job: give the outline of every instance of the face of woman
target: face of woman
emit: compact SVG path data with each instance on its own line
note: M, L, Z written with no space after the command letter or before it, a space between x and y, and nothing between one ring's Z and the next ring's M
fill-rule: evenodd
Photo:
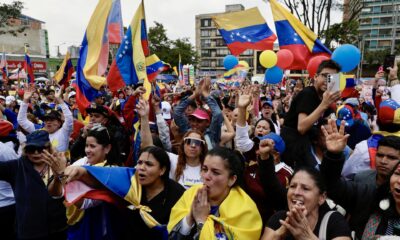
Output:
M256 136L263 136L271 132L270 126L268 122L263 120L261 122L260 120L256 126L254 134Z
M303 206L307 209L308 214L318 209L324 202L326 198L325 194L321 193L314 180L307 172L303 171L298 171L293 177L290 183L287 195L287 198L289 209L296 205Z
M197 158L199 157L203 147L202 145L190 144L186 144L184 141L184 152L186 156L186 157L193 158ZM200 135L196 133L191 133L185 138L189 138L202 140Z
M157 182L157 181L161 181L161 177L164 173L165 171L165 167L161 168L159 162L155 159L153 155L147 152L145 152L140 155L136 168L138 172L139 179L139 183L143 186L148 186L153 184Z
M39 164L43 163L43 161L42 154L44 149L47 149L45 150L50 151L50 147L35 147L27 146L29 147L25 147L25 154L28 159L34 164ZM50 143L47 144L50 146Z
M203 184L207 186L207 190L208 198L212 206L213 205L219 205L225 198L228 194L231 188L236 180L236 176L230 176L229 171L225 164L223 159L218 156L212 156L208 155L205 159L201 172L201 176L203 180Z
M110 145L106 146L106 147L98 143L96 138L92 137L93 136L88 136L86 140L85 152L88 159L88 161L91 165L96 164L102 162L107 159L106 158L106 154L110 151L111 147Z
M57 131L61 126L61 122L59 120L55 119L48 119L43 122L45 122L45 126L44 127L49 133L53 133Z
M398 166L390 178L390 190L395 201L396 205L400 205L400 167Z

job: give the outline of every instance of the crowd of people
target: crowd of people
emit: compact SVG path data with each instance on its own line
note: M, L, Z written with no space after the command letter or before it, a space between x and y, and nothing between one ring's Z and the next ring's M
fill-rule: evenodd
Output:
M167 84L159 91L153 92L148 101L144 97L146 89L140 85L123 87L116 95L103 86L98 92L94 101L83 111L79 111L74 88L69 86L27 84L14 90L4 81L0 98L0 229L2 239L235 239L245 240L294 239L299 240L322 239L377 239L381 236L400 236L400 87L397 64L387 72L377 71L372 91L372 99L365 100L355 88L350 92L333 91L326 79L342 70L333 60L325 60L320 65L314 78L309 81L288 80L286 85L273 86L244 81L239 88L221 88L208 78L200 79L195 86L179 86L180 82ZM385 76L390 98L383 96L380 86Z

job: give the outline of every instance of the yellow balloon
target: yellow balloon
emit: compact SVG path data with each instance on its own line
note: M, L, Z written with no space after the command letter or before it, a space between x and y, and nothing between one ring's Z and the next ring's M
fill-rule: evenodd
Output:
M261 65L266 68L271 68L275 66L277 62L277 56L275 52L271 50L264 50L260 55L259 60Z
M246 61L242 60L238 62L238 65L243 68L248 69L249 67L249 65Z

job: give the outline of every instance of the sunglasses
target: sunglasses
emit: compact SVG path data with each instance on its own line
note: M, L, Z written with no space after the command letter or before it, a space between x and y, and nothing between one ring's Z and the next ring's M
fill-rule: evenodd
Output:
M188 138L184 138L184 142L186 145L199 147L200 146L204 145L205 143L206 142L200 139L187 137Z
M42 153L46 147L31 146L27 146L26 148L25 146L25 152L29 154L32 154L36 152L37 151L38 153Z

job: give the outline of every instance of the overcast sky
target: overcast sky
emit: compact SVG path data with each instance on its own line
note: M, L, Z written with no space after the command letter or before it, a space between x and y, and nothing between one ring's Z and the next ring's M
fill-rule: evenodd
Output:
M45 27L48 31L51 56L56 54L57 45L60 45L60 51L63 55L66 51L67 46L80 44L91 15L96 7L98 0L21 0L24 4L24 9L21 13L45 22ZM261 0L145 0L145 8L148 27L154 26L154 21L162 23L166 29L168 37L171 39L186 37L194 44L195 32L195 15L206 13L224 12L226 4L241 4L247 9L253 7L258 7L271 29L275 31L269 5ZM140 0L121 0L123 20L124 27L129 24L139 4ZM3 0L0 2L11 3L13 0Z

